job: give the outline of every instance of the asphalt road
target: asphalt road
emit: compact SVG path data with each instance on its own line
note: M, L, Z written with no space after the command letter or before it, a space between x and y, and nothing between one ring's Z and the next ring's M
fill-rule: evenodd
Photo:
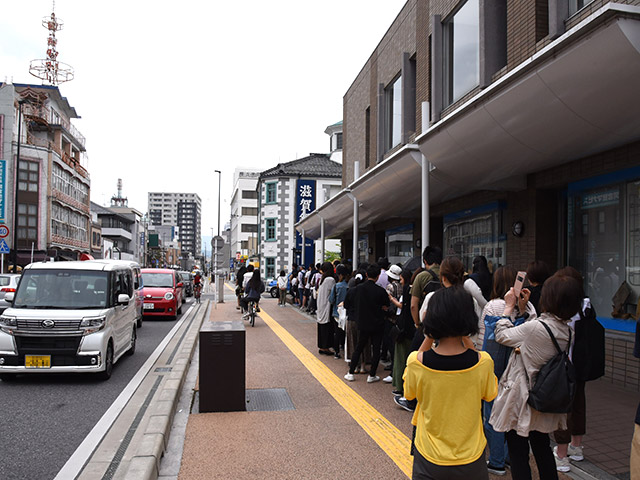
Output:
M0 382L0 480L26 479L41 480L53 479L102 416L174 325L176 321L165 319L145 319L142 328L138 330L137 350L133 356L123 356L114 367L112 377L107 381L101 381L88 374L68 375L35 374L19 376L15 382ZM183 306L183 315L188 310L190 303Z

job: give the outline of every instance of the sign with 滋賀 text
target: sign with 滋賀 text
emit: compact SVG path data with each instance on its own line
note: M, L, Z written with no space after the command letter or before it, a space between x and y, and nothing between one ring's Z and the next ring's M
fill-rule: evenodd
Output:
M296 186L296 222L303 219L315 210L316 188L316 181L312 180L298 179ZM314 242L309 239L305 239L305 253L304 258L306 264L314 263ZM302 252L302 236L300 232L296 232L296 250ZM295 260L301 261L301 257Z

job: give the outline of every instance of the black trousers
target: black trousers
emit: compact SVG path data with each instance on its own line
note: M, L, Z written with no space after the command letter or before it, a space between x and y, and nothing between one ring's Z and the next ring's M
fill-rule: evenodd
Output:
M538 468L540 480L557 480L558 478L554 456L550 444L549 434L535 431L529 432L529 437L522 437L517 434L515 430L506 431L506 438L511 464L511 471L513 480L531 480L531 471L529 463L529 445L532 451Z
M362 353L367 344L367 340L371 339L373 351L372 355L371 368L369 374L371 376L375 376L378 365L379 364L381 347L384 332L383 330L375 331L368 331L358 330L358 340L353 354L351 357L349 372L353 374L355 372L355 368L359 365L359 360Z

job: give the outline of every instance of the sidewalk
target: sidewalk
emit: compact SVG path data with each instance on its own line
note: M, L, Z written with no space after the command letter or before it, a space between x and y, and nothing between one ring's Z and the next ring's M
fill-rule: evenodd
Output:
M187 425L179 479L186 480L221 478L364 478L397 479L410 477L412 457L407 454L411 435L410 415L392 402L391 385L382 383L366 384L366 375L358 375L354 383L345 382L342 377L347 370L345 360L317 354L315 318L303 314L295 307L278 308L276 299L262 298L261 305L263 312L253 328L246 323L246 383L249 412L197 414L197 397ZM560 479L577 478L628 478L628 456L638 395L597 380L587 385L588 433L584 440L586 461L575 465L571 476L560 475ZM232 300L210 310L210 321L235 320L241 318ZM387 374L381 365L378 374L382 377Z

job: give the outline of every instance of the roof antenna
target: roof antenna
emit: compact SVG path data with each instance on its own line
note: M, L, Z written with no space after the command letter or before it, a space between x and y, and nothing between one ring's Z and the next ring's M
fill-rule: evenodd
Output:
M72 80L74 77L74 72L72 67L64 63L57 60L58 52L56 48L57 44L56 32L62 30L64 25L63 21L59 19L55 16L55 0L53 0L53 7L50 17L43 17L42 24L49 32L47 54L47 59L31 60L29 71L32 75L51 85L55 85Z

